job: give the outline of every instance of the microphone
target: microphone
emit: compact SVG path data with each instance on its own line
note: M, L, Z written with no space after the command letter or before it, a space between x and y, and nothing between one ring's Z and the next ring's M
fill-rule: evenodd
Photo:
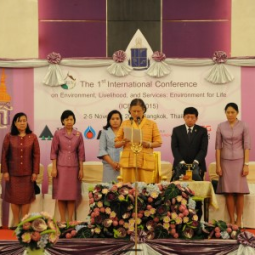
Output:
M133 117L128 118L130 119L131 123L132 126L133 122Z
M141 122L141 118L139 117L137 117L137 122L139 126Z

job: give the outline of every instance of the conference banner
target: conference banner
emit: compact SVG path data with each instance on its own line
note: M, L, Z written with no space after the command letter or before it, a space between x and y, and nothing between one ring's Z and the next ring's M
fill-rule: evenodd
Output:
M146 118L152 119L158 124L163 140L162 147L157 149L161 152L163 161L168 161L172 162L172 155L170 146L171 142L171 135L173 127L184 123L183 116L183 110L187 107L192 106L197 108L199 112L197 124L201 125L207 128L209 137L208 162L214 161L214 148L216 127L219 123L226 120L224 109L225 105L229 102L234 102L240 105L241 101L241 67L229 66L228 70L232 73L235 78L231 83L218 85L207 82L204 78L211 68L207 66L193 67L171 66L171 75L159 78L150 77L146 74L146 70L134 70L128 76L122 77L116 77L108 73L105 67L83 68L61 66L66 81L64 85L55 87L46 86L41 83L47 71L46 67L34 69L34 115L35 131L40 137L40 141L42 149L47 157L45 160L48 164L52 136L57 129L62 127L60 120L61 113L67 109L74 111L76 118L75 128L83 133L85 141L86 160L93 161L97 160L98 147L99 143L97 138L99 132L106 123L107 114L113 109L117 109L122 113L123 119L128 119L130 116L128 112L130 102L135 98L142 98L147 106Z

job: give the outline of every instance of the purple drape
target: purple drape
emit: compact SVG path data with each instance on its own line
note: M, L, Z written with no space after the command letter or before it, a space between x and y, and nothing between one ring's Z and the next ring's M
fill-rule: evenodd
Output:
M211 255L217 254L218 255L224 255L238 249L239 245L236 240L192 240L170 239L158 239L145 242L156 251L163 255L176 254L187 255L193 254L200 255L204 254ZM130 249L134 248L134 243L129 241L114 239L60 239L54 247L46 250L53 255L95 255L112 255L125 254ZM23 253L24 249L17 241L0 241L0 254L7 255L18 255Z

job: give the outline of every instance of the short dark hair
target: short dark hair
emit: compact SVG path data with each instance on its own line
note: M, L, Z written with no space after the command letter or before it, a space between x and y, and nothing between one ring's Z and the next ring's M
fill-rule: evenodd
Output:
M183 116L187 115L188 114L194 114L197 118L198 116L198 110L196 108L192 107L188 107L184 109Z
M228 103L225 107L225 113L227 111L228 107L232 107L233 108L238 112L239 112L238 107L239 106L235 103L232 102Z
M122 124L122 114L117 110L112 110L112 111L108 113L107 120L107 124L102 128L106 130L110 127L111 127L110 122L111 119L113 114L119 114L121 122Z
M19 132L15 124L16 121L20 119L20 117L25 116L27 120L27 115L25 113L21 112L18 113L16 113L13 118L11 126L11 135L19 135ZM27 127L25 131L26 134L29 134L33 132L31 131L28 123L27 122Z
M62 114L60 119L61 119L62 126L63 124L64 126L63 122L65 118L66 120L69 116L73 116L74 121L74 125L76 123L76 119L74 113L70 110L65 110Z
M144 110L144 114L147 110L147 109L146 105L143 100L139 98L136 98L132 100L130 104L130 108L129 109L133 106L138 106L138 105L142 107ZM130 109L129 112L130 114Z

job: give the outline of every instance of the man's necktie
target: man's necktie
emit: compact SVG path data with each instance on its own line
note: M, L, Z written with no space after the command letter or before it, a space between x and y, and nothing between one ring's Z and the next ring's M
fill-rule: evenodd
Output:
M188 128L188 136L189 142L191 139L191 134L192 136L191 128Z

